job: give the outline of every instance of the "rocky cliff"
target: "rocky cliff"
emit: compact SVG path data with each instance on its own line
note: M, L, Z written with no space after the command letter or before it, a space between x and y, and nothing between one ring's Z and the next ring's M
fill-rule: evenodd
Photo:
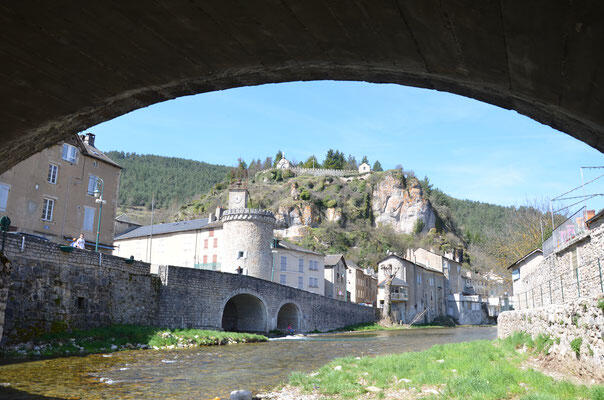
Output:
M372 208L375 224L387 224L392 226L397 232L404 233L420 233L424 233L435 227L436 217L435 213L429 201L423 197L421 187L419 183L416 179L409 180L406 188L403 181L392 174L386 174L376 185L372 193Z

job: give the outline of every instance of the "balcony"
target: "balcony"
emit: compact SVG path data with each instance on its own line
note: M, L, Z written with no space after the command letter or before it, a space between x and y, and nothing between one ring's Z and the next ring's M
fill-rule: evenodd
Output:
M396 302L407 301L408 299L407 293L392 293L391 296L391 301Z

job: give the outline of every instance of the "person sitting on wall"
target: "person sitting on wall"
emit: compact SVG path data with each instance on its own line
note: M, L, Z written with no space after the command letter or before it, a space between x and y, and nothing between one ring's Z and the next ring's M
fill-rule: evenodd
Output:
M237 273L240 275L242 275L243 271L243 268L239 266L239 267L236 268Z
M293 335L294 334L294 330L291 325L292 324L288 324L287 329L287 331L289 335Z
M85 249L85 242L84 235L82 232L76 242L74 247L82 249Z

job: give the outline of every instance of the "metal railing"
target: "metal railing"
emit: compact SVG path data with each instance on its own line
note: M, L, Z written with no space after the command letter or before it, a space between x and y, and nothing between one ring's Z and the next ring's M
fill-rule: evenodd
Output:
M603 271L604 265L604 260L600 258L574 268L569 267L566 271L547 280L523 292L514 294L518 309L525 309L545 306L552 304L562 304L579 298L580 297L593 296L604 292L604 278Z
M564 222L554 229L551 236L543 242L542 248L544 257L548 256L562 247L566 244L587 231L587 228L585 224L585 212L586 208L583 207L571 216Z
M391 293L391 300L394 301L406 301L408 298L407 294L405 293Z

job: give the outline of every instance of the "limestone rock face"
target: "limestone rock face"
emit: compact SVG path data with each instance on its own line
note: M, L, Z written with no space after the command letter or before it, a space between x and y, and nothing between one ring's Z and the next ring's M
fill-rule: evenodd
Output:
M409 180L408 188L404 189L401 181L392 175L386 175L376 186L373 192L372 208L376 224L387 224L392 226L397 232L404 233L412 233L417 220L423 221L424 225L422 232L427 232L435 226L436 216L429 201L423 198L421 187L416 179Z
M277 221L277 226L284 228L288 228L294 226L317 226L321 221L319 212L314 204L310 203L303 203L292 206L280 206L275 216Z
M337 222L341 221L342 217L342 209L340 208L327 208L326 213L326 217L327 221L333 222Z

